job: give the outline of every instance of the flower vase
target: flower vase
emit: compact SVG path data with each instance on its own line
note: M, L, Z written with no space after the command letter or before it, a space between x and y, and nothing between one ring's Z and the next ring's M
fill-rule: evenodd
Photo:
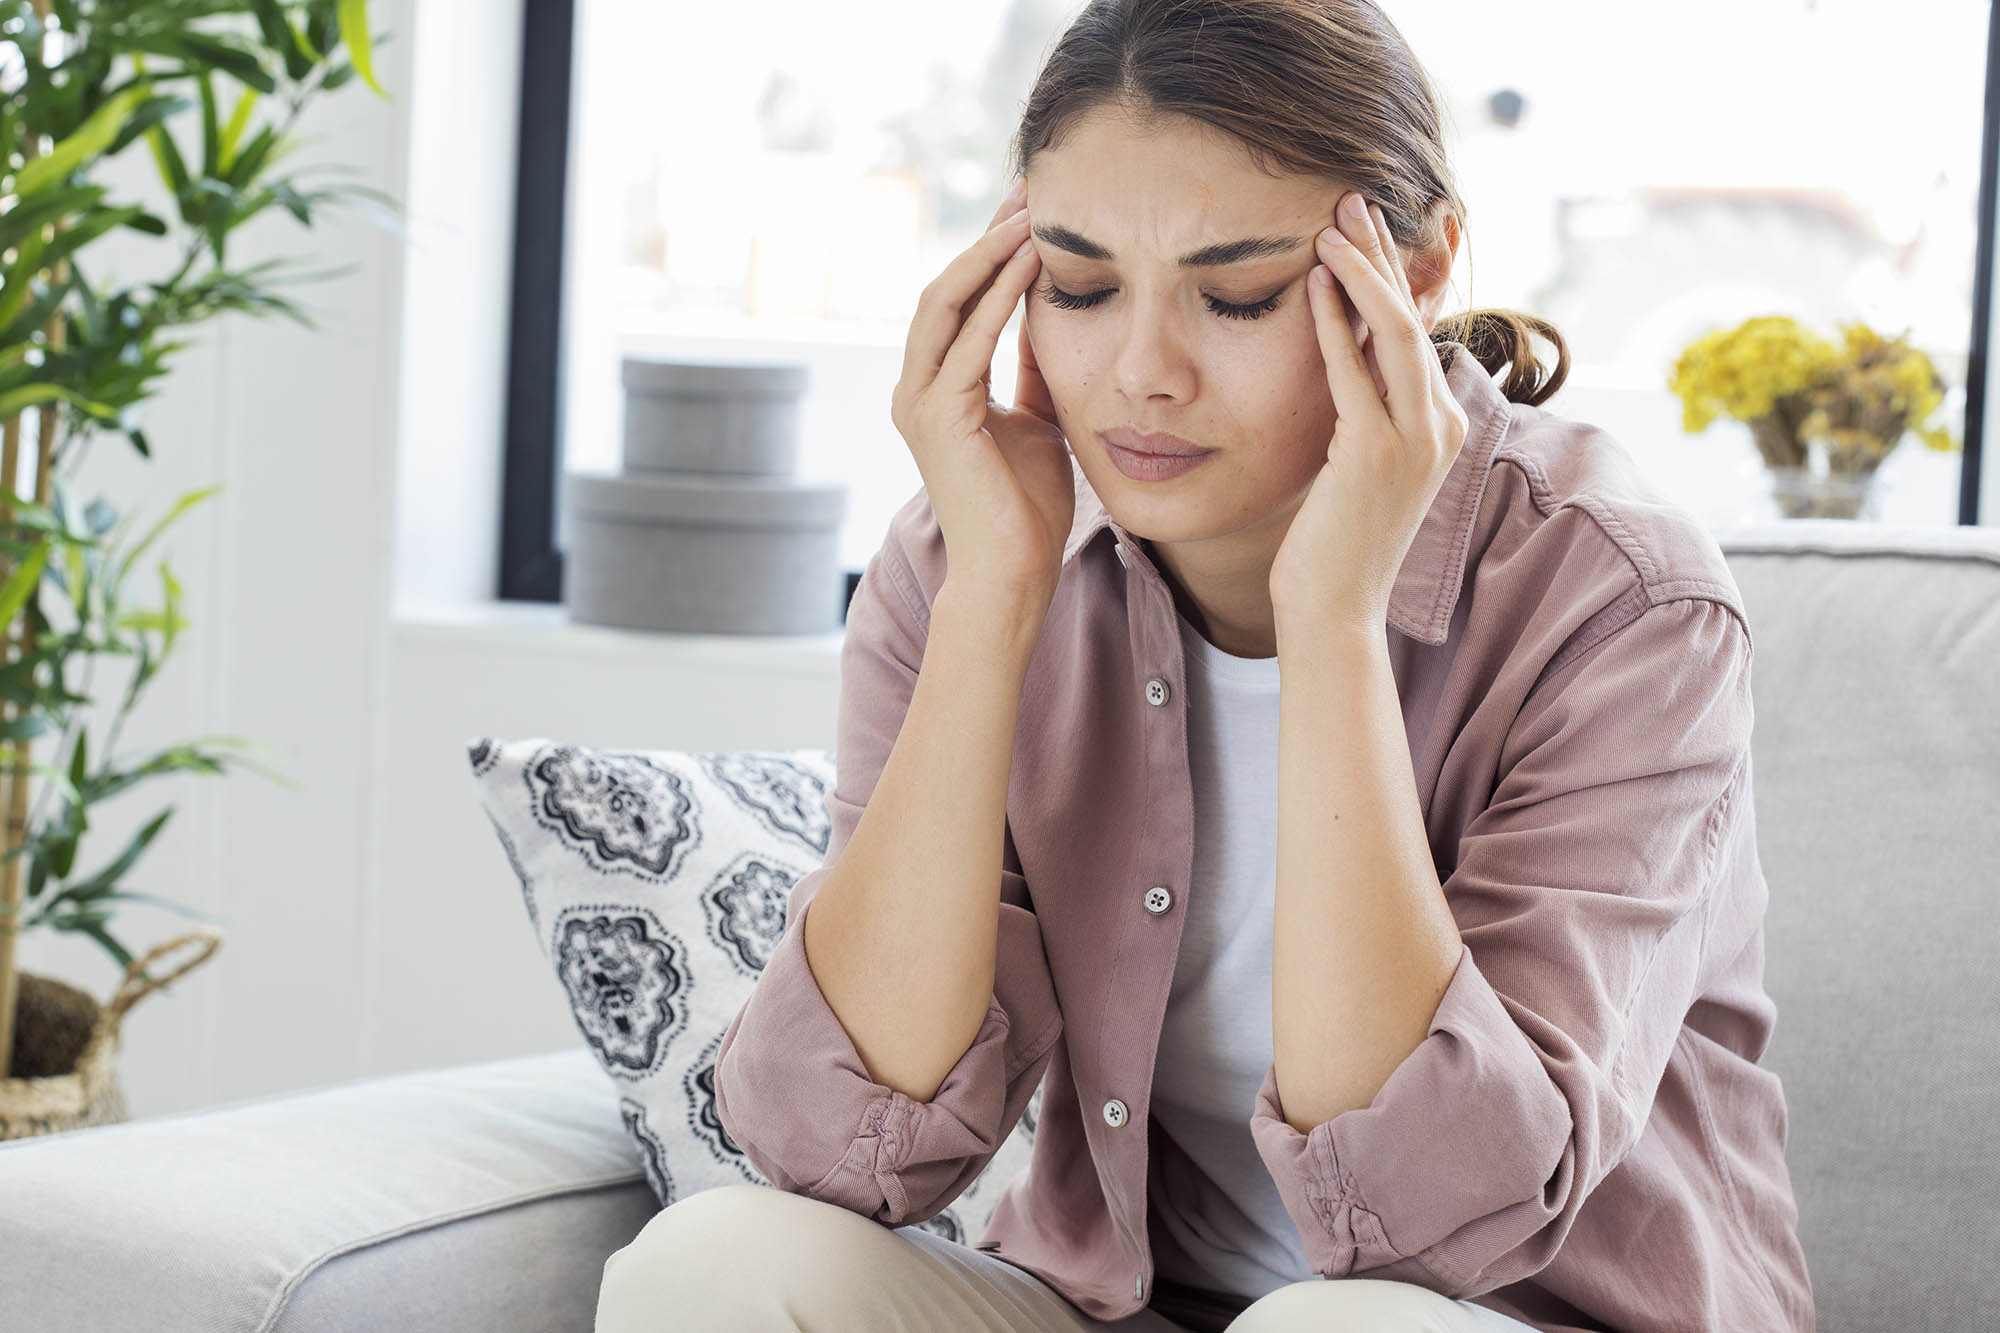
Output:
M1808 466L1771 466L1766 469L1770 478L1770 492L1781 518L1835 518L1876 520L1879 512L1879 489L1875 470L1816 473Z

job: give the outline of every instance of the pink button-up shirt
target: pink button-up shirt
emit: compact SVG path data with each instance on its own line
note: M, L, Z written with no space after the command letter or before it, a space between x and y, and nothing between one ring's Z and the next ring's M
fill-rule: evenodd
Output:
M1710 532L1652 488L1625 449L1597 427L1506 399L1475 358L1454 343L1446 376L1470 429L1397 574L1385 628L1430 850L1464 949L1426 1035L1371 1101L1300 1133L1287 1122L1269 1069L1247 1125L1318 1275L1399 1280L1488 1306L1544 1330L1810 1330L1814 1308L1784 1152L1788 1114L1779 1077L1759 1065L1777 1016L1762 982L1765 885L1757 856L1751 782L1751 634L1731 571ZM793 886L785 934L717 1053L717 1108L726 1131L773 1183L899 1227L935 1216L979 1173L1043 1086L1031 1164L1001 1196L983 1240L1100 1321L1139 1312L1152 1285L1146 1191L1148 1152L1173 1150L1149 1129L1149 1094L1183 915L1148 909L1152 889L1186 894L1194 859L1185 664L1170 585L1076 471L1076 522L1023 689L1010 778L994 994L981 1030L927 1104L873 1081L811 974L802 939L809 904L858 823L907 712L947 557L938 521L922 490L898 511L847 612L827 857Z

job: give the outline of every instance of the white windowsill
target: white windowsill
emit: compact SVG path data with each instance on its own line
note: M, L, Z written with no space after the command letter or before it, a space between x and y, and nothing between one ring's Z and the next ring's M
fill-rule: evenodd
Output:
M845 627L818 635L744 635L669 633L572 623L563 604L494 600L482 603L398 606L391 620L397 635L409 641L576 658L613 659L697 667L792 668L816 672L838 667Z

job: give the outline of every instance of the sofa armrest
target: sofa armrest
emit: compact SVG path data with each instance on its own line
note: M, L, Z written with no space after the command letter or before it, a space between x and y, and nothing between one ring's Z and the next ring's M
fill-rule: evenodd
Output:
M9 1327L44 1329L240 1330L245 1333L408 1328L493 1332L591 1329L603 1262L660 1210L618 1113L616 1094L586 1051L577 1050L363 1080L204 1110L0 1143L0 1305Z

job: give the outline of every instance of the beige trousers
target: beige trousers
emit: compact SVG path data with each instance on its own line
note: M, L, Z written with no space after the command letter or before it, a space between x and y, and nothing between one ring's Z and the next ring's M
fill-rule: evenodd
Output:
M1364 1279L1303 1281L1279 1288L1235 1314L1163 1285L1150 1308L1118 1322L1103 1322L1086 1315L1039 1278L994 1256L913 1226L893 1229L834 1204L764 1186L746 1184L705 1190L665 1208L605 1263L594 1333L722 1333L726 1330L809 1330L813 1333L972 1333L1097 1333L1101 1329L1139 1333L1328 1333L1348 1329L1381 1333L1534 1333L1533 1328L1496 1312L1410 1284Z

